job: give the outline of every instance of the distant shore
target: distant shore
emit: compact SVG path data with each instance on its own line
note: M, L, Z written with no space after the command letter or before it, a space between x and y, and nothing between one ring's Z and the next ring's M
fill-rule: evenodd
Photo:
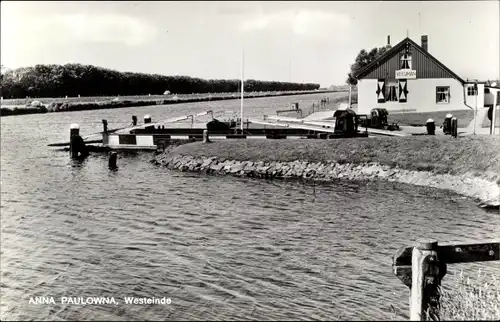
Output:
M323 140L226 140L205 144L197 142L183 145L158 155L154 158L153 163L177 170L241 176L288 179L299 178L320 181L329 181L338 179L359 180L385 180L431 187L449 190L487 204L496 204L500 195L500 174L498 170L500 166L500 141L488 136L463 137L457 140L449 137L427 136L416 136L400 138L366 138Z
M19 115L44 113L78 111L102 109L120 108L157 105L166 105L186 103L240 99L240 93L216 93L212 94L199 94L169 95L169 97L159 96L147 97L149 96L126 97L101 100L97 97L87 98L42 98L38 99L36 98L30 99L31 102L36 101L40 102L41 106L15 107L5 107L7 102L13 100L4 100L1 107L0 116ZM312 94L331 93L336 92L327 90L323 91L314 90L312 91L271 92L251 92L243 94L245 98L256 98Z

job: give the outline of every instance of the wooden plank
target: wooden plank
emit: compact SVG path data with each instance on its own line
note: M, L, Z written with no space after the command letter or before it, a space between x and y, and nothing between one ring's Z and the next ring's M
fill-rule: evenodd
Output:
M333 129L326 128L322 128L297 124L293 124L293 125L286 123L281 124L279 123L274 123L262 121L254 119L252 119L248 120L252 123L264 125L268 125L284 127L292 128L309 130L319 132L325 132L334 133Z
M69 146L70 144L70 142L64 142L62 143L56 143L48 144L47 146L53 147L64 146ZM93 140L83 142L86 144L101 143L102 143L102 139L98 140Z
M455 245L448 245L438 246L438 252L440 260L448 264L457 263L463 263L485 261L489 261L500 260L500 243L497 242L493 243L469 244Z
M393 269L393 273L401 280L403 284L411 288L412 284L412 267L411 265L409 266L394 266Z
M406 247L402 246L396 253L393 257L393 265L396 266L411 266L411 260L412 256L413 246Z

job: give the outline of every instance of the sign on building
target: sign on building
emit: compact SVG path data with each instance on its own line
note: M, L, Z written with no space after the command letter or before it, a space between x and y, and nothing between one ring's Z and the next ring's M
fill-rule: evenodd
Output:
M401 70L396 70L395 73L395 78L398 79L416 79L416 70L403 69Z

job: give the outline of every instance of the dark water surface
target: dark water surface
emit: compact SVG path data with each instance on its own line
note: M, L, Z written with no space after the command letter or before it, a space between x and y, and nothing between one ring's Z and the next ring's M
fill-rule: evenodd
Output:
M119 154L118 171L108 171L106 154L94 154L83 162L71 161L67 153L51 150L46 144L67 139L69 122L82 124L82 134L101 130L100 119L129 121L131 115L153 114L156 119L184 115L183 111L170 108L171 115L165 115L165 107L140 108L8 117L1 118L1 319L111 320L220 319L301 319L393 319L390 304L396 308L396 317L405 318L408 310L408 289L391 273L391 257L400 246L409 245L418 238L433 237L443 242L476 242L498 238L500 233L500 221L497 213L486 213L469 200L446 191L389 183L338 182L319 186L305 183L210 176L174 172L149 164L152 154ZM76 297L113 296L119 305L28 305L31 296ZM123 296L172 298L171 305L125 305ZM462 268L473 273L479 268L490 274L500 275L499 263L449 266L449 270ZM193 106L191 110L201 112L204 108Z

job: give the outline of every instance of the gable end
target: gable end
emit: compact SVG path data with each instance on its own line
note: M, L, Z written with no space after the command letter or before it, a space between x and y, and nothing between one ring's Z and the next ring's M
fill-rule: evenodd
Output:
M464 84L464 80L457 75L429 53L425 51L418 45L410 39L406 38L378 59L367 66L355 76L359 80L364 78L371 79L379 79L381 78L394 79L396 70L400 70L400 57L404 52L406 44L410 45L412 56L411 70L416 70L416 79L435 78L454 78Z

